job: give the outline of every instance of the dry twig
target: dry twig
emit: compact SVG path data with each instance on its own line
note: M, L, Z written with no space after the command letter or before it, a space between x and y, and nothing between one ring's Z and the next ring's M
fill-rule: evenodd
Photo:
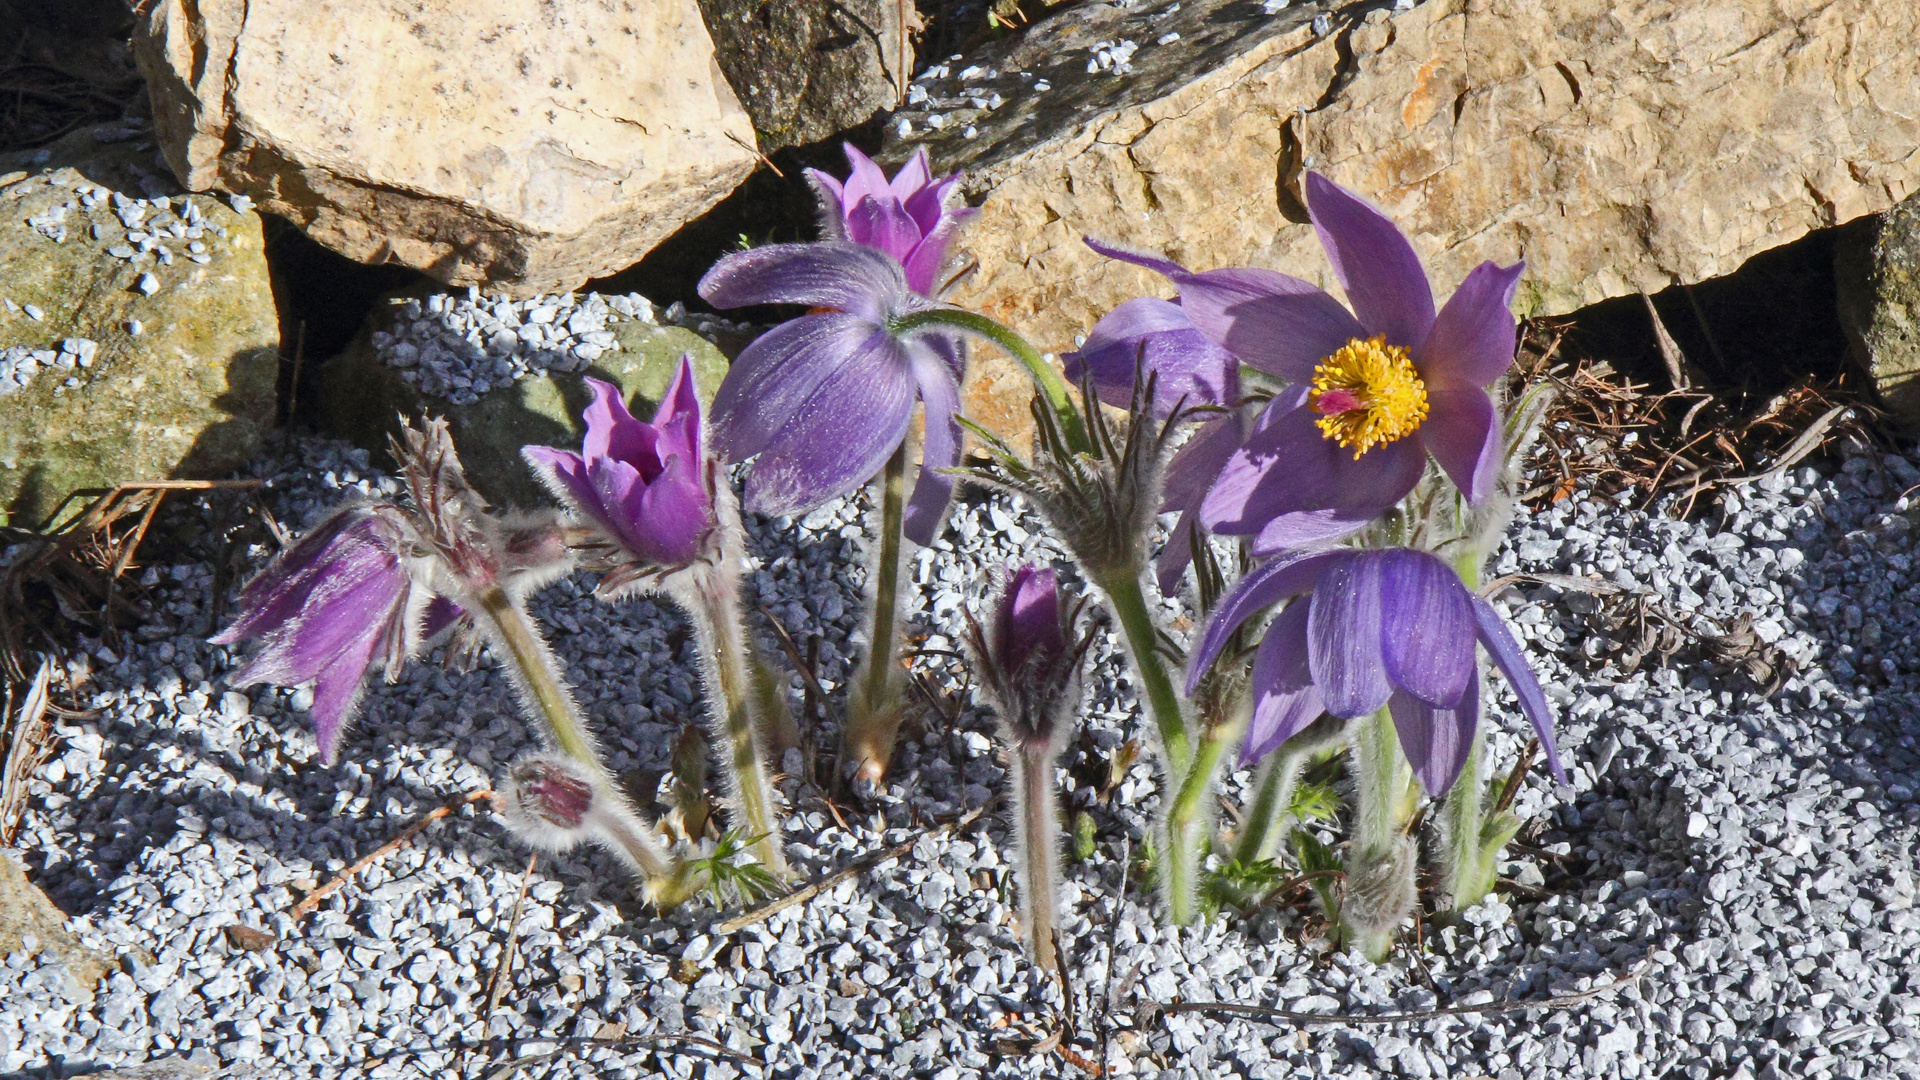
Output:
M480 790L456 797L428 812L378 849L361 858L304 898L291 909L290 916L296 921L315 910L326 897L339 889L368 866L406 845L433 823L465 806L494 797L492 790Z

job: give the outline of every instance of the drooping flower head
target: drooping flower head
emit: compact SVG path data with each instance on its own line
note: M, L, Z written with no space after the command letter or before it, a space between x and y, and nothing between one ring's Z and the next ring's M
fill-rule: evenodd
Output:
M602 535L611 569L599 588L605 593L646 574L675 569L718 554L716 498L718 468L704 453L699 402L690 357L684 355L650 425L632 417L617 388L598 379L584 379L594 398L583 413L585 432L579 454L542 446L524 446L522 454L547 487Z
M948 200L962 177L958 173L934 180L925 149L918 150L890 181L878 165L849 143L843 145L852 172L844 183L818 170L805 171L820 200L823 239L849 242L886 252L901 264L909 288L924 296L935 296L947 261L948 250L958 228L978 211L965 207L948 208Z
M758 304L800 304L816 310L770 329L739 354L719 388L713 404L713 442L718 455L734 463L758 455L748 476L744 501L749 509L768 514L798 514L856 489L874 475L907 434L916 396L925 404L921 470L905 512L904 533L917 544L928 544L943 518L953 482L936 471L958 463L961 435L956 421L962 372L958 349L940 332L899 333L894 324L902 317L937 305L912 289L894 257L874 248L843 242L770 245L726 256L699 282L700 295L721 309Z
M1223 598L1207 625L1189 673L1189 693L1239 625L1261 608L1282 600L1293 600L1270 624L1256 652L1251 673L1254 714L1240 754L1244 764L1258 759L1326 713L1344 719L1364 716L1388 707L1404 752L1424 790L1436 797L1450 788L1465 763L1480 712L1476 642L1484 646L1513 689L1543 746L1552 775L1565 784L1547 701L1513 638L1492 606L1466 588L1452 568L1433 555L1409 548L1376 550L1341 549L1274 559L1257 566Z
M1226 462L1201 508L1202 520L1219 533L1254 536L1256 554L1328 540L1359 530L1402 499L1419 480L1429 452L1471 503L1487 497L1497 481L1502 430L1486 388L1510 367L1517 333L1510 305L1523 265L1479 264L1437 313L1428 280L1410 244L1386 216L1321 175L1309 172L1305 185L1310 216L1352 310L1308 282L1271 271L1247 268L1189 273L1170 263L1111 250L1106 253L1161 271L1180 289L1180 308L1196 329L1245 363L1291 384L1270 403L1244 444Z
M385 502L347 506L328 516L242 588L235 621L211 640L218 645L263 638L255 654L228 678L232 686L314 684L310 716L324 761L336 761L339 742L368 675L382 671L391 682L405 662L443 631L468 622L466 606L491 589L515 597L531 583L564 569L568 558L554 521L535 515L499 517L467 486L444 421L429 421L422 429L407 425L393 447L410 492L407 504Z
M461 615L460 609L414 582L400 559L406 529L391 506L348 506L329 516L246 585L239 596L239 618L210 641L225 645L259 637L265 640L248 662L228 677L235 688L265 683L292 686L313 682L313 699L309 714L324 761L336 761L340 739L369 674L383 671L391 682L408 658Z

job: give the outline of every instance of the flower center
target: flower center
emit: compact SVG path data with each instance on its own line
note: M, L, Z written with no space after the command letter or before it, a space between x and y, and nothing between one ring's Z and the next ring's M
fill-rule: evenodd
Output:
M1427 391L1405 348L1386 344L1382 335L1365 340L1354 338L1316 366L1307 402L1320 416L1316 423L1326 437L1344 448L1353 447L1356 460L1373 446L1398 440L1416 430L1428 414Z

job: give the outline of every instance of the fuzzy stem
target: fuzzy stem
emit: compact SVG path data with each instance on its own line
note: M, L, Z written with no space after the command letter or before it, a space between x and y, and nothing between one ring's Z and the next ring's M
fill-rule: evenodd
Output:
M943 326L955 328L989 340L1014 357L1025 367L1048 406L1058 419L1069 449L1077 453L1092 454L1094 449L1083 419L1071 396L1066 380L1049 365L1037 349L1014 331L994 320L974 313L952 308L940 308L907 315L894 321L891 328L896 334L906 334L924 326Z
M1380 962L1390 953L1395 933L1417 897L1413 878L1414 866L1403 832L1411 811L1408 796L1411 773L1405 762L1391 716L1385 707L1358 724L1354 756L1356 803L1346 869L1347 891L1342 913L1343 930L1371 961Z
M750 849L773 876L784 879L787 873L774 794L764 762L764 733L749 680L746 640L740 614L736 560L724 558L718 563L697 568L693 580L699 633L705 661L719 690L719 702L710 702L707 712L716 746L721 748L726 767L726 784L739 818L733 823L752 840Z
M1035 965L1046 970L1056 970L1057 962L1053 940L1057 904L1059 817L1054 791L1051 784L1053 749L1042 741L1018 746L1010 757L1010 764L1015 773L1013 788L1018 797L1020 860L1018 864L1022 929L1028 938Z
M633 810L600 760L595 743L545 646L523 612L498 586L489 587L474 598L470 608L478 608L509 662L503 665L530 711L544 723L548 742L558 751L582 765L593 779L596 800L612 807L599 833L646 877L655 899L660 899L659 887L679 878L679 867Z
M1123 572L1106 575L1098 581L1119 620L1134 669L1144 688L1147 704L1159 736L1169 779L1188 773L1192 752L1178 693L1158 649L1159 637L1140 583L1140 573Z
M867 655L850 694L848 723L845 738L849 755L858 763L861 773L876 781L884 774L903 714L898 692L897 625L899 611L907 450L903 439L883 471L878 559L871 578L873 608Z
M1166 859L1163 874L1170 921L1175 925L1190 925L1198 919L1199 880L1211 829L1215 773L1236 733L1236 725L1222 724L1205 728L1167 817Z
M1260 777L1253 801L1247 808L1241 834L1236 845L1235 860L1245 866L1261 860L1273 858L1291 830L1292 822L1282 820L1288 816L1294 789L1306 763L1308 753L1290 745L1291 739L1270 754Z
M1497 848L1489 848L1484 840L1486 806L1485 779L1482 775L1483 735L1476 727L1467 760L1458 779L1448 794L1445 806L1446 858L1446 899L1451 910L1461 911L1477 903L1492 891L1497 882Z

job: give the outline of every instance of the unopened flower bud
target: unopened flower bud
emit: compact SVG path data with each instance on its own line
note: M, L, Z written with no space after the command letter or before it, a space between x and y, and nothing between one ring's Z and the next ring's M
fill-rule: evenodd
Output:
M513 764L499 801L500 809L510 828L532 845L561 851L586 838L587 822L594 809L596 794L594 779L579 763L556 755L538 755Z

